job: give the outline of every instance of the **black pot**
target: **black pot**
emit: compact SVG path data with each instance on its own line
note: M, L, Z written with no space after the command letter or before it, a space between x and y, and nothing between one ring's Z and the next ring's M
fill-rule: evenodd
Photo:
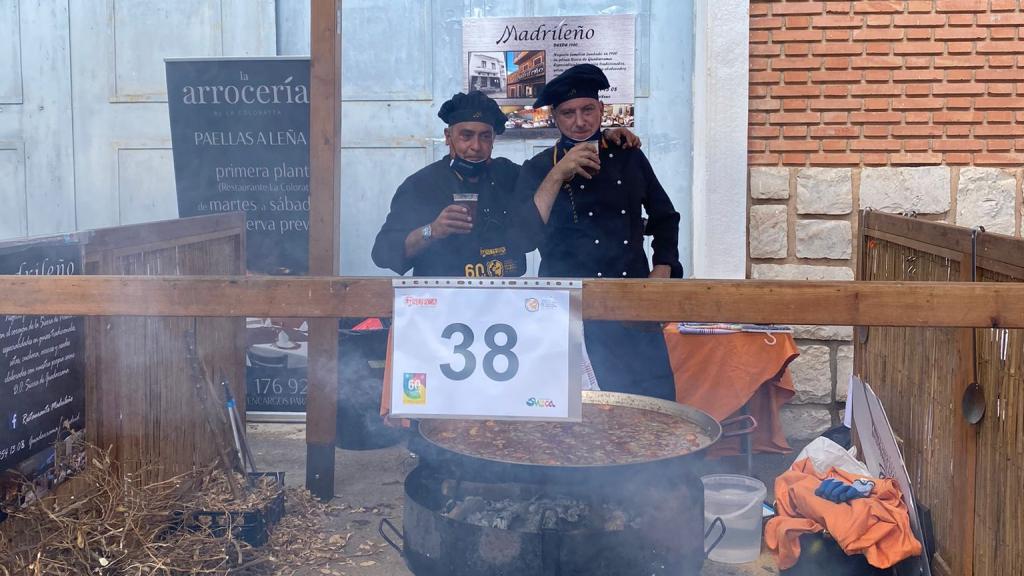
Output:
M407 430L388 426L380 415L380 403L383 385L385 359L387 350L388 330L384 328L375 330L359 330L343 329L339 331L338 403L337 422L337 447L350 450L366 450L383 448L395 445L407 436Z

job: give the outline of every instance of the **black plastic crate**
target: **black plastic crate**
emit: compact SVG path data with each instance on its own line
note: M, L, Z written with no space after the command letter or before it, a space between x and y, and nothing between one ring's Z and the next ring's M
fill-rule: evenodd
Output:
M201 510L189 513L175 512L181 527L191 531L209 530L215 537L226 537L229 529L234 538L245 542L254 547L261 547L267 543L274 526L279 523L285 512L284 472L263 472L247 474L254 480L270 476L276 478L278 485L281 489L271 501L259 509L227 512L223 511Z

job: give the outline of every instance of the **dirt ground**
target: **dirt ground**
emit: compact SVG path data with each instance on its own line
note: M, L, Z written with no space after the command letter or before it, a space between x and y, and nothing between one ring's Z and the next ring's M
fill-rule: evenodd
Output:
M353 533L345 550L354 549L362 543L384 544L376 529L383 517L390 518L400 527L403 503L402 490L405 475L416 465L416 460L402 444L391 448L367 451L336 450L335 503L345 503L348 512L337 517L336 526L339 533ZM289 486L303 486L305 479L305 426L289 424L250 424L249 429L256 460L262 470L282 470L286 472L286 481ZM306 571L310 576L325 574L344 574L348 576L412 576L398 553L389 547L380 552L359 559L353 563L331 566L327 565ZM727 565L707 561L702 576L765 576L778 574L770 554L764 554L757 562L743 565ZM786 464L780 459L760 459L756 461L755 476L774 477L773 470ZM742 464L723 462L715 465L719 470Z

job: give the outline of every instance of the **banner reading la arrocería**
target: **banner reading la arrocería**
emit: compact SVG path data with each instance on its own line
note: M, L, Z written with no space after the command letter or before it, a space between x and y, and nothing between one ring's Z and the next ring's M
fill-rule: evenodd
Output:
M465 90L480 90L496 100L509 117L507 129L553 128L554 124L548 109L534 110L531 105L545 84L563 71L577 64L589 63L600 67L609 78L610 88L599 95L605 106L603 126L633 126L634 112L635 58L635 14L620 15L511 18L472 18L463 20L463 46L465 70L463 86Z

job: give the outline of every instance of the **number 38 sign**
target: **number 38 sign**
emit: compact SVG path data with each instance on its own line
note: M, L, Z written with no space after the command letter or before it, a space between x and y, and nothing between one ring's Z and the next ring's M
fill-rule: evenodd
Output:
M581 416L581 367L582 363L580 287L578 282L559 280L525 280L395 279L391 396L391 415L414 418L470 418L579 421Z

